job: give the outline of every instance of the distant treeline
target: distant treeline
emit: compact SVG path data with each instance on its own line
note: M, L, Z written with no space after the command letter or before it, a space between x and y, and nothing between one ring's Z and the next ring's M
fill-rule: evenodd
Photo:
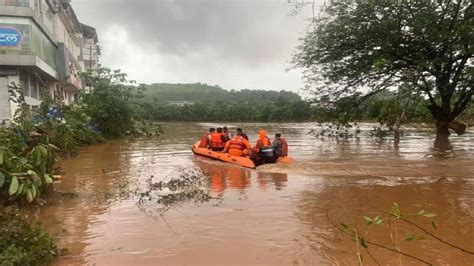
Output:
M322 101L315 103L304 101L295 93L284 91L269 91L255 90L227 91L221 88L198 83L199 84L157 84L148 86L136 107L137 115L148 120L157 121L199 121L266 122L304 122L308 121L323 122L329 122L338 121L343 123L353 121L370 121L386 123L390 123L401 117L403 122L429 122L433 119L426 106L428 102L421 97L410 99L409 104L404 101L398 101L395 93L387 91L379 94L359 104L360 98L354 97L343 98L333 103ZM472 121L474 107L470 106L461 118L466 121ZM191 104L177 105L169 105L174 101L192 102Z
M258 104L244 103L226 103L222 102L208 103L197 103L190 105L179 106L173 105L165 105L146 102L140 105L141 109L141 114L145 119L159 121L229 121L252 122L294 121L307 121L311 120L311 110L310 103L301 101L295 102L286 102Z
M144 94L144 101L163 104L167 104L174 101L186 101L212 103L218 102L235 103L245 103L258 104L271 102L284 101L293 102L301 100L300 96L295 93L287 91L279 91L251 90L245 89L237 91L233 90L228 91L218 86L213 86L205 84L198 83L194 84L157 84L147 85Z

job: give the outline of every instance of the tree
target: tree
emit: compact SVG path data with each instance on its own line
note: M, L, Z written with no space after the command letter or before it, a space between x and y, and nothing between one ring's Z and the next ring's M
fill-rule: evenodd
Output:
M89 71L81 74L86 84L90 84L93 88L90 93L81 94L81 103L84 104L86 113L90 116L95 127L97 127L104 136L110 138L114 138L121 137L134 131L135 129L135 123L139 109L133 102L140 97L140 94L143 89L142 85L137 86L134 81L127 81L126 74L117 69L113 71L107 68L102 67L94 71Z
M315 92L317 97L328 96L333 100L350 95L359 95L362 100L387 89L396 88L401 84L407 84L414 94L418 94L427 99L427 107L436 121L437 139L448 139L450 127L460 134L464 133L466 126L454 120L471 104L474 68L473 64L474 42L474 9L472 0L376 0L372 1L339 1L328 4L325 11L326 17L315 22L315 27L307 35L298 47L294 60L296 66L304 68L307 86Z

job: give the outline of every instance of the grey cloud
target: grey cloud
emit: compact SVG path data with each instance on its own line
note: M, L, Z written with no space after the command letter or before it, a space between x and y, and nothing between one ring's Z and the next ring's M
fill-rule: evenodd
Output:
M176 67L176 69L166 69L166 72L174 72L173 76L181 77L182 82L189 82L188 76L200 77L202 82L211 82L215 84L232 84L232 89L255 81L255 87L271 86L276 88L283 83L287 85L283 89L292 89L301 85L300 80L296 80L294 75L289 75L287 80L281 76L288 64L295 46L306 27L302 16L289 16L290 9L286 4L286 0L170 0L73 0L72 4L78 14L80 20L97 28L99 35L113 26L118 26L128 33L128 40L143 54L154 56L170 67ZM278 76L279 83L272 85L271 81L262 82L261 76L270 77L271 72ZM234 73L225 73L226 68L231 68ZM247 79L245 83L238 80ZM111 61L118 62L115 57ZM242 77L239 72L246 75Z
M228 57L228 59L238 59L257 64L285 56L289 58L288 50L292 48L299 34L295 29L295 24L301 22L297 18L288 16L289 9L283 1L209 1L161 1L139 0L132 1L122 0L102 0L96 1L77 0L72 2L82 14L86 12L105 23L121 24L137 42L149 47L153 46L161 53L167 53L183 55L197 52L203 49L212 49L217 56Z

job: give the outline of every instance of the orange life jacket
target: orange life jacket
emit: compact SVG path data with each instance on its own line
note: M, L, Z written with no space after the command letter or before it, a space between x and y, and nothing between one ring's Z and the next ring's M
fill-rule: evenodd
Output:
M281 144L281 148L280 155L278 156L284 157L288 156L288 144L286 140L284 138L280 137L279 139Z
M261 139L262 143L262 147L271 146L271 142L269 138L267 137L265 137L265 139L264 137L262 141Z
M246 147L244 143L243 142L244 138L241 136L238 135L236 136L230 140L230 144L229 149L244 150Z
M211 147L216 147L220 148L224 147L225 144L222 139L222 133L211 133Z
M208 140L209 134L210 133L206 133L201 137L199 146L200 148L204 148L208 147L209 143L209 138Z
M269 138L265 136L263 139L259 139L257 142L257 146L256 144L255 149L258 153L262 147L266 147L271 146L271 142Z

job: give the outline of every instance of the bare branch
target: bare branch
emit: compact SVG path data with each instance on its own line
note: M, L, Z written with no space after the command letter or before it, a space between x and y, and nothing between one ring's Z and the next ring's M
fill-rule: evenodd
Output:
M452 247L461 251L467 253L471 255L474 255L474 252L472 251L467 250L463 248L453 244L433 234L424 228L417 224L405 218L402 217L399 219L417 228L422 231L426 234L434 238L442 243Z

